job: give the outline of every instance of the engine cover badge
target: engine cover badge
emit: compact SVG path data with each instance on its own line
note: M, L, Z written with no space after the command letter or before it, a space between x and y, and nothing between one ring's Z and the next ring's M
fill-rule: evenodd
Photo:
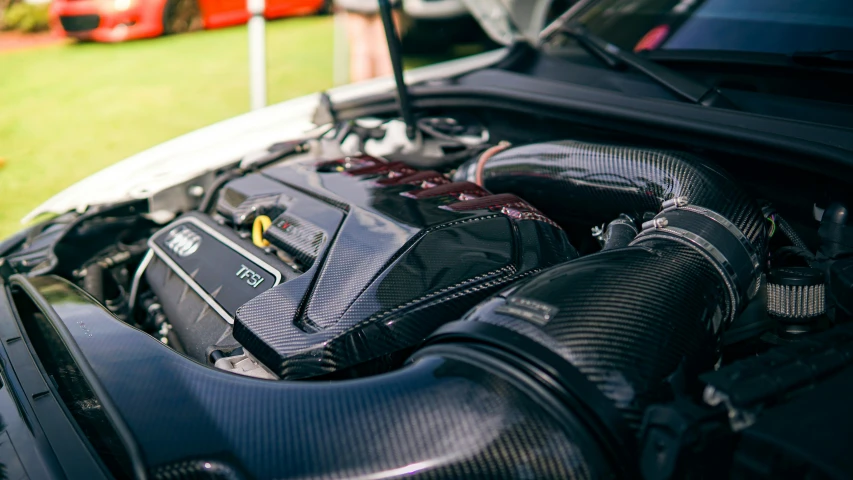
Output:
M196 252L201 244L201 237L186 226L179 226L170 230L167 236L168 238L165 245L169 250L181 257L186 257Z
M186 215L153 235L148 242L150 248L161 259L216 311L231 324L238 308L265 291L280 283L281 273L196 217Z

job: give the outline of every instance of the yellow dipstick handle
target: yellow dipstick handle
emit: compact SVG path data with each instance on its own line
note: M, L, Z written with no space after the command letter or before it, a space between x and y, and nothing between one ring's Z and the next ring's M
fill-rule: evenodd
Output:
M254 221L252 231L252 240L254 245L263 248L269 246L270 242L263 238L263 233L268 229L272 222L268 216L264 215L258 215Z

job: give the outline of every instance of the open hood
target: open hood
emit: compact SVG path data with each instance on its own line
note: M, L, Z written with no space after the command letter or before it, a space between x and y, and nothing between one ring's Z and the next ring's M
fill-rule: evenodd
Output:
M545 26L562 14L569 8L576 9L582 4L589 3L589 0L462 0L490 37L495 41L504 45L508 45L517 41L524 41L533 45L538 44L539 34Z

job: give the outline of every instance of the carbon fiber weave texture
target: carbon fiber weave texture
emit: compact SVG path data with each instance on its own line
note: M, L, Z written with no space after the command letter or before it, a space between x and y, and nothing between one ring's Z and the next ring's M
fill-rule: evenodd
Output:
M645 212L659 213L662 201L678 197L686 197L690 204L705 207L727 218L752 242L761 257L765 251L766 223L755 201L719 167L707 161L682 152L566 140L533 144L509 149L494 156L485 165L482 175L484 188L496 193L513 193L526 200L563 226L580 219L593 225L611 221L620 214L627 213L642 219ZM460 167L454 179L473 181L476 175L476 159Z

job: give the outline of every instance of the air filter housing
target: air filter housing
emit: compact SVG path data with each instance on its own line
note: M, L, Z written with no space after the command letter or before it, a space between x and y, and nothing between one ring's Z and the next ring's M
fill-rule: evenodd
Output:
M771 270L767 277L767 309L769 314L778 317L791 320L806 320L825 314L825 300L826 292L824 276L822 270L806 267L785 267Z

